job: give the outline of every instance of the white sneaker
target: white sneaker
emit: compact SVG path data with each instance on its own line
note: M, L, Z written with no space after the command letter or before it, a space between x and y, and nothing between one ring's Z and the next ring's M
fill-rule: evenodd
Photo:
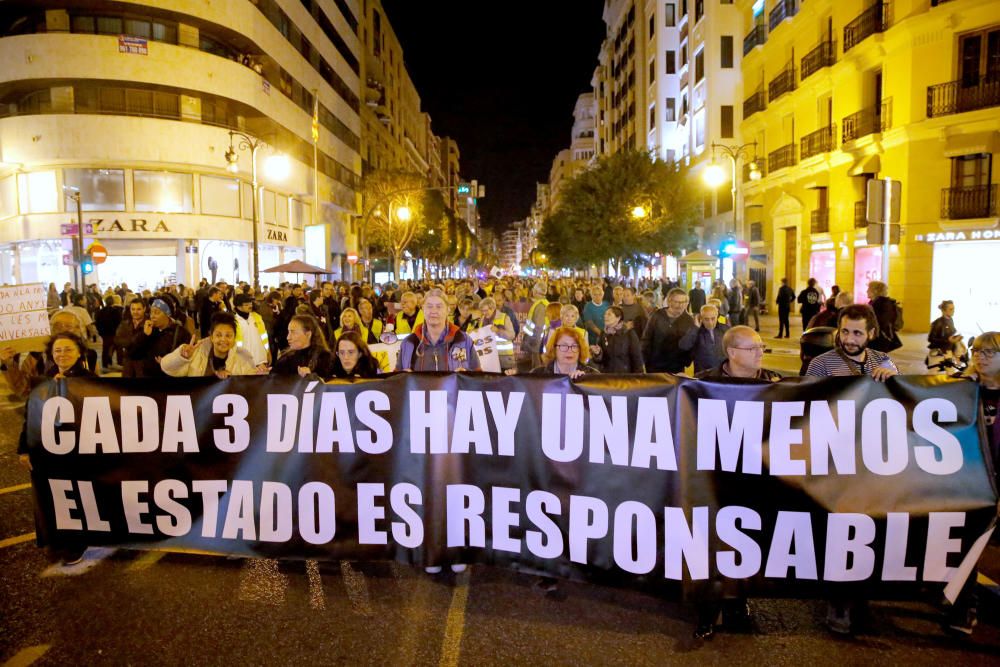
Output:
M431 566L424 569L427 574L437 574L442 572L442 566Z
M467 570L467 564L453 564L450 566L452 573L461 573Z

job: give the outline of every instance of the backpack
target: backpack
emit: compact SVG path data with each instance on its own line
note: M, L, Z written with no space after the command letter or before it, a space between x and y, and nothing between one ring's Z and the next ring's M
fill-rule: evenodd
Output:
M894 329L895 331L899 331L903 329L904 325L903 308L899 303L894 301L893 304L895 308Z

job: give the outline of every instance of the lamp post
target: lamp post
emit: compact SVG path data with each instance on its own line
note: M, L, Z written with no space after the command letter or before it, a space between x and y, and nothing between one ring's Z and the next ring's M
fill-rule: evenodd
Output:
M738 214L738 198L740 181L738 177L738 163L741 158L745 162L749 160L750 171L749 175L751 180L755 181L761 179L761 173L756 162L757 156L757 143L756 141L736 146L730 146L713 142L711 146L712 152L712 162L703 173L703 179L708 186L715 189L725 181L725 173L723 167L716 162L716 150L728 157L731 163L731 182L732 208L733 214L731 236L734 241L739 233ZM720 279L722 276L722 260L720 256Z
M229 130L230 144L225 154L225 158L228 164L226 169L232 173L238 173L239 169L237 150L234 146L234 138L238 140L237 149L242 150L249 150L251 158L252 222L253 285L255 294L260 294L259 273L259 241L258 237L259 215L259 188L257 158L258 150L264 145L263 141L242 132ZM276 177L280 178L287 175L288 166L287 161L283 156L276 155L269 158L269 167L274 170Z
M64 186L64 194L75 203L77 218L77 233L74 239L75 250L73 258L77 268L78 284L78 292L82 295L85 290L85 277L83 264L84 250L84 229L82 219L82 209L81 194L79 188L71 186Z

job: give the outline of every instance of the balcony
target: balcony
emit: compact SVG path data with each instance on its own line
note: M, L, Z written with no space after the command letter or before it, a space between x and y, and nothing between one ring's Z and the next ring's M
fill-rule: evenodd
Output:
M873 34L884 32L888 28L889 3L878 1L844 27L844 54Z
M795 72L793 63L789 62L786 66L785 69L771 80L768 87L768 99L772 102L784 94L795 90Z
M756 158L756 162L762 178L767 176L767 160L764 158ZM748 163L743 164L743 183L751 182L750 173L750 168Z
M1000 77L983 77L973 82L969 80L961 80L930 86L927 90L927 114L928 118L993 107L1000 106Z
M744 120L748 118L753 114L766 109L766 96L763 89L758 89L755 93L745 100L743 104L743 116Z
M830 125L802 137L800 141L800 155L803 160L814 156L834 150L836 146L835 137L836 132L835 125Z
M819 209L811 211L811 225L810 229L812 234L827 233L829 232L829 209Z
M814 73L826 67L832 66L836 61L836 46L834 40L822 42L802 58L800 76L803 81Z
M842 128L842 143L846 143L868 135L883 132L891 127L891 99L884 100L881 104L864 109L843 119Z
M866 228L868 225L866 213L867 209L867 202L863 200L855 202L854 209L854 226L858 229Z
M997 217L997 184L946 188L941 191L941 218L955 220L967 219L988 218Z
M744 56L746 55L757 46L763 45L766 41L767 35L766 28L762 23L755 26L746 36L744 40L743 49Z
M796 147L794 143L790 143L768 154L768 163L772 173L780 169L797 164L796 155Z
M797 0L779 0L778 4L771 11L769 15L769 29L773 32L780 23L784 20L792 17L796 15L798 11L798 5Z

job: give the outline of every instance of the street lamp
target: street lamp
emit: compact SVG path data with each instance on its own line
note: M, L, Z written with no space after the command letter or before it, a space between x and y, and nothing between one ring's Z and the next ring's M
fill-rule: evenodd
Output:
M733 216L732 225L732 238L735 239L739 233L738 218L738 190L740 182L737 173L737 166L740 159L745 162L749 160L749 178L755 181L761 179L761 173L756 162L757 156L757 141L737 146L712 143L712 163L705 168L702 174L704 182L710 187L714 189L721 185L725 180L725 169L716 162L716 154L717 150L730 159L731 165L731 187ZM722 268L720 259L720 277Z
M229 131L230 144L224 156L227 162L227 170L234 174L239 172L239 155L237 150L249 150L251 155L252 217L253 286L255 294L260 294L259 275L259 244L258 237L259 215L259 188L257 162L257 151L265 144L259 139L238 131ZM290 174L290 163L284 155L272 155L265 161L265 170L269 177L275 180L284 180ZM234 149L234 138L239 140Z
M642 205L635 205L631 211L631 215L634 220L638 220L645 219L649 213L647 209Z

